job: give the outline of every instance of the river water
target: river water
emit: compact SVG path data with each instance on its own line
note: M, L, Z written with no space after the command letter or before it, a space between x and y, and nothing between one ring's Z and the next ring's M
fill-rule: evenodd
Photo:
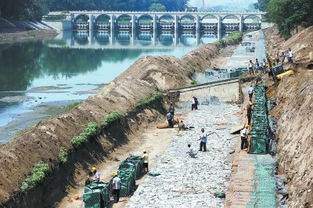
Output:
M200 45L216 41L217 37L213 34L200 34L185 33L177 35L169 33L159 34L155 37L150 33L138 34L135 38L126 33L121 33L112 38L107 34L103 33L99 33L90 38L87 33L79 33L69 32L58 35L54 40L39 41L0 45L0 143L7 143L19 131L24 129L52 115L62 112L61 108L71 103L83 100L89 96L95 94L95 89L111 81L124 71L141 56L150 55L172 55L180 58Z

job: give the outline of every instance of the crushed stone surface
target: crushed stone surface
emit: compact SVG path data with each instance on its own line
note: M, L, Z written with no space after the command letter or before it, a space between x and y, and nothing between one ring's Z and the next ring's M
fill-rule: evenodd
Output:
M213 105L200 105L199 110L190 112L184 122L188 126L195 127L183 132L179 132L174 138L170 146L160 158L155 167L151 172L157 172L162 174L156 177L149 176L145 180L138 188L126 206L128 208L163 208L186 207L190 208L197 207L224 207L224 199L215 198L213 193L220 192L226 192L231 172L231 156L230 152L234 151L238 135L231 135L230 132L233 127L238 125L239 119L236 114L240 107L229 104L221 103ZM215 130L220 137L213 135L208 136L207 148L207 152L198 152L197 158L191 158L187 153L188 149L187 145L191 144L194 149L199 150L199 138L202 126L207 132Z

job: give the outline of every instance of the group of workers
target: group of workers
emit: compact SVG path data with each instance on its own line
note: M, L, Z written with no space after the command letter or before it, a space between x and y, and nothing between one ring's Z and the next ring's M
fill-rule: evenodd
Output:
M260 62L258 61L260 60L256 59L254 64L252 60L249 61L248 66L248 70L250 74L250 75L254 75L258 73L267 73L268 65L267 61L265 60L267 59L262 59L264 60Z
M204 128L201 128L201 132L199 136L200 146L199 151L201 151L206 152L207 150L207 145L208 137L211 135L216 134L219 138L220 136L215 132L206 132ZM188 149L187 153L188 153L190 157L195 158L196 158L196 157L198 153L198 151L194 149L191 145L192 144L189 144L187 145Z
M279 64L284 64L286 59L287 60L289 64L290 63L292 64L294 61L294 57L293 52L290 47L288 50L289 51L278 53L280 52L277 52L275 57L273 56L271 56L272 61L278 65Z
M175 118L174 120L175 112L175 108L173 104L174 103L170 103L170 106L167 112L166 117L167 123L168 121L168 126L169 128L173 128L175 124ZM194 96L193 95L191 103L192 102L191 108L192 112L194 110L198 110L199 101L198 101L197 97ZM186 129L185 125L184 125L183 121L180 121L178 124L177 122L179 130L182 130Z
M250 87L248 89L248 94L249 98L247 106L247 122L244 126L242 130L240 131L241 141L241 146L240 144L241 150L246 150L248 153L250 150L250 143L251 139L249 135L249 130L250 132L252 114L253 100L254 88L251 84Z
M119 172L114 172L112 181L111 186L113 199L115 203L118 203L120 198L121 182L122 182L120 177L119 176ZM92 167L90 172L89 173L89 177L88 175L86 182L85 180L85 185L87 185L91 183L99 183L100 181L100 173L98 172L96 167ZM149 171L148 166L149 157L147 151L144 151L142 156L143 160L143 167L144 173L147 173Z
M199 136L200 144L199 151L207 152L207 146L208 136L215 134L219 137L219 135L215 132L205 132L205 130L203 127ZM173 128L174 124L174 118L175 108L173 104L174 103L170 103L170 106L167 112L166 116L169 128ZM198 153L199 152L192 147L191 148L191 144L188 144L188 149L187 153L191 156L189 157L195 158ZM197 97L193 96L191 101L192 105L191 106L191 110L198 110L199 101L198 101ZM188 129L185 125L182 119L178 124L178 130L180 131Z

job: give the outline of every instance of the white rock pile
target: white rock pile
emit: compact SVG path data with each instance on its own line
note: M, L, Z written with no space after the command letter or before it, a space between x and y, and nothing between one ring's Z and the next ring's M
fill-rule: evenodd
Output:
M199 106L199 110L191 112L184 122L189 126L195 127L180 134L183 136L175 136L169 148L160 158L155 167L151 172L159 172L161 175L154 177L148 176L142 184L138 188L130 200L126 207L129 208L169 208L186 207L190 208L207 207L223 207L224 201L225 200L213 197L215 192L226 192L231 171L230 152L234 151L238 136L231 135L230 131L233 127L238 125L239 119L235 114L240 109L236 106L224 103L217 105L203 105ZM192 158L186 153L188 150L187 144L191 144L194 149L199 150L199 139L200 131L202 127L207 131L213 131L217 132L220 138L215 135L208 136L207 152L198 152L197 158Z

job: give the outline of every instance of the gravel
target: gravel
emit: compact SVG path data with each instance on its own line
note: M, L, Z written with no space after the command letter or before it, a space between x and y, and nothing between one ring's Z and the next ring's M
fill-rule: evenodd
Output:
M157 172L162 175L156 177L148 176L138 188L126 206L128 208L142 208L199 207L224 207L224 199L214 198L214 193L219 192L226 192L231 172L230 152L234 151L237 139L229 133L234 126L238 126L239 118L235 115L239 108L238 106L223 103L216 105L200 105L199 110L190 112L184 122L188 126L195 127L180 134L183 136L175 136L170 146L166 151L159 159L155 167L151 172ZM213 131L217 132L220 138L215 135L209 136L207 147L207 152L199 152L196 158L192 158L186 153L188 150L187 144L191 144L194 149L198 150L199 146L199 140L200 131L202 127L207 131Z

